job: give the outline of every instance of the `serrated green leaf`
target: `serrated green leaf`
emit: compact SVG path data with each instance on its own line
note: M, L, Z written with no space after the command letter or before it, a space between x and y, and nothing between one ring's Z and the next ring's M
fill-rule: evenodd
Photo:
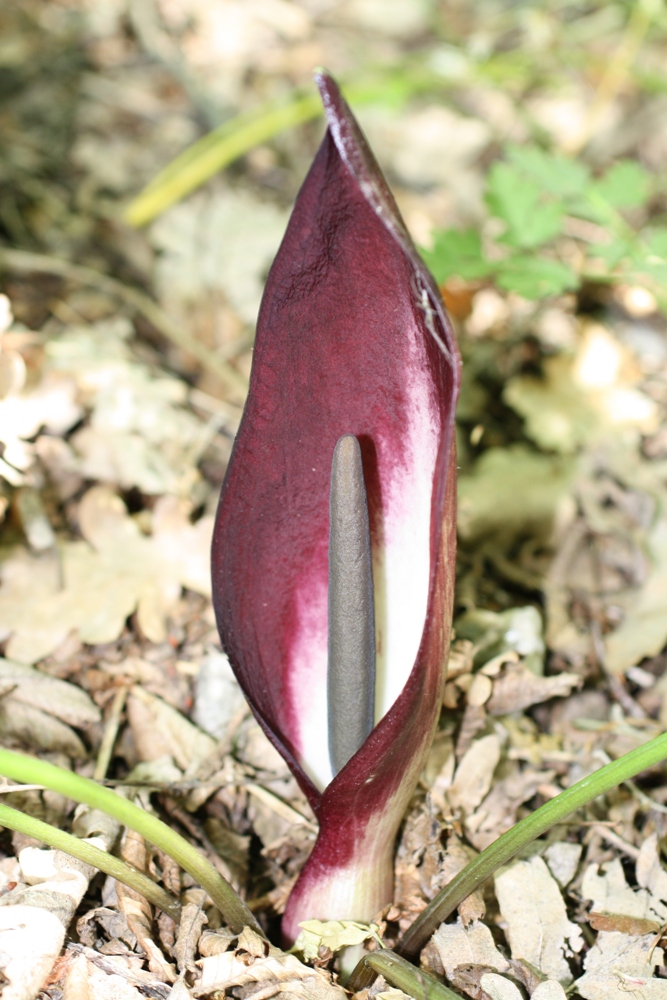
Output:
M634 161L628 160L622 160L613 165L603 176L592 183L591 191L596 193L612 206L621 209L638 207L645 203L650 193L650 175L641 165Z
M563 215L562 204L546 200L538 183L529 178L521 171L506 163L497 163L491 169L486 197L490 212L505 222L507 229L502 241L517 248L532 249L551 240L560 232Z
M507 291L512 291L528 299L536 299L576 289L580 283L576 273L561 262L541 257L515 256L497 266L496 279L497 285Z
M434 233L434 245L432 250L422 250L422 257L438 282L442 283L449 277L455 275L464 280L473 280L486 277L492 272L492 266L483 256L480 232L472 229L464 230L449 229Z
M516 167L537 182L543 191L560 198L574 197L583 193L589 180L589 171L585 164L558 154L550 153L536 146L520 146L511 144L506 150L509 161Z

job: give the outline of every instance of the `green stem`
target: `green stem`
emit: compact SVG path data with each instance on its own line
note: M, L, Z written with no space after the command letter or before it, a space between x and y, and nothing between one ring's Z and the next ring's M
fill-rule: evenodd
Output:
M8 828L30 836L87 864L109 875L138 892L154 905L170 916L176 923L180 921L181 907L177 900L143 873L131 867L121 860L82 840L20 811L0 803L0 826Z
M667 758L667 734L663 734L594 772L564 791L518 823L482 852L472 861L433 899L400 939L395 952L407 958L418 954L441 923L449 917L463 901L501 867L523 849L558 823L599 796Z
M379 950L368 954L359 962L347 984L347 989L356 993L365 987L360 986L362 969L371 972L374 978L376 973L382 975L389 984L403 991L417 1000L461 1000L461 996L445 986L433 977L392 952L387 950Z
M148 841L166 853L191 875L208 894L234 933L240 933L244 926L249 926L264 938L264 934L254 916L232 887L208 861L187 841L159 819L108 789L88 779L44 761L16 752L0 749L0 774L22 783L40 784L73 800L101 810L127 827L139 833Z

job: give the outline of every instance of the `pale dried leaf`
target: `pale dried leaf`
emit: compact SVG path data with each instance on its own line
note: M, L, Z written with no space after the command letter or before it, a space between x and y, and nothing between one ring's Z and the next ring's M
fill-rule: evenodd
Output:
M208 919L203 909L204 897L199 904L190 901L183 907L177 937L173 949L173 953L178 969L182 972L194 966L194 961L203 926L207 923ZM206 896L202 892L202 897Z
M590 865L586 870L582 881L581 892L583 898L592 900L592 908L595 912L620 915L633 918L657 920L659 924L667 920L667 907L657 898L652 896L648 889L643 888L633 889L628 886L620 859L616 858L601 867L599 873L597 865Z
M100 721L100 710L85 691L77 685L58 679L30 666L0 658L0 683L11 682L13 699L27 704L56 717L71 726L84 727Z
M493 693L485 706L490 715L503 715L523 710L531 706L548 700L553 697L564 697L570 694L572 690L580 684L581 678L575 673L562 673L547 677L539 677L521 663L508 667L502 676L493 681Z
M334 954L349 946L359 945L368 940L375 939L382 947L382 941L379 935L379 926L373 923L365 924L353 921L322 921L313 919L299 924L301 929L294 946L296 951L303 954L305 961L312 961L319 956L319 949L322 947Z
M76 382L79 398L90 411L90 422L72 436L79 472L87 479L119 486L123 489L139 488L144 494L189 496L200 477L195 464L210 438L210 429L186 406L187 388L183 381L162 373L158 375L134 358L129 341L133 328L125 317L88 326L70 329L47 345L48 366L68 374Z
M568 983L573 977L565 956L579 951L584 944L579 927L568 920L565 906L559 887L542 858L535 856L528 861L517 861L495 876L495 890L501 912L508 925L508 934L512 957L528 961L547 977Z
M24 882L2 896L0 910L0 967L9 980L9 985L3 986L2 995L10 1000L32 1000L45 980L61 950L66 931L96 870L62 852L28 847L20 851L19 860ZM90 838L90 844L104 850L105 844L101 838Z
M286 955L273 948L269 955L248 965L247 958L231 952L205 958L201 962L202 974L194 993L199 996L218 990L224 990L236 986L247 986L254 983L261 984L265 988L272 987L277 990L273 995L285 1000L289 997L300 997L306 1000L345 1000L346 994L342 988L333 984L323 971L306 966L293 955Z
M127 705L128 717L139 759L143 761L153 761L166 755L174 760L182 771L195 770L199 764L215 751L216 741L190 722L179 712L160 698L136 686L128 697Z
M500 975L493 973L486 973L480 978L481 985L491 1000L522 1000L521 994L518 988L514 983Z
M655 899L667 903L667 872L661 864L658 849L658 838L655 832L641 842L639 855L636 862L636 875L639 886L647 889Z
M582 851L581 845L568 842L557 842L549 845L544 854L545 859L551 873L562 888L566 887L574 877L578 866Z
M536 987L531 996L531 1000L567 1000L566 994L561 984L553 980L547 980Z
M445 852L440 867L441 878L439 881L440 885L445 885L450 881L472 860L476 857L477 852L464 843L452 832L448 838ZM458 911L464 926L482 918L485 913L485 904L482 890L478 889L467 897L458 907Z
M473 742L462 758L455 773L453 783L446 794L452 806L467 814L471 813L477 807L489 790L495 769L500 759L500 743L496 734L491 734Z
M88 753L82 741L69 726L37 708L16 699L10 694L0 699L0 735L6 743L10 738L25 746L49 752L60 752L71 758L80 759L86 758Z
M153 938L153 911L150 903L139 893L122 883L116 882L116 892L119 906L126 919L129 928L135 936L139 945L147 957L149 970L162 980L171 983L176 982L177 976L174 966L167 961ZM141 835L128 829L124 836L121 851L122 859L140 871L146 873L148 868L148 860L146 843Z
M120 499L104 487L94 487L83 497L78 512L85 541L60 543L57 555L33 556L21 549L14 550L2 566L3 587L0 591L0 636L8 638L7 658L28 664L48 655L74 630L84 642L93 644L111 642L119 636L129 615L138 610L141 629L150 641L161 642L166 636L165 618L185 585L206 595L210 594L209 553L212 519L206 518L191 526L182 507L176 512L171 498L164 498L166 509L156 520L157 529L151 537L143 535Z
M237 936L228 928L221 928L215 931L204 930L199 941L199 952L202 957L209 957L222 954L228 951L235 940Z
M438 952L448 979L452 979L456 967L470 964L490 967L500 972L506 972L511 966L496 947L490 929L483 923L476 921L465 927L459 916L456 923L443 923L434 934L432 940Z
M496 783L476 811L465 820L466 833L477 850L483 850L501 834L514 825L517 810L522 803L533 797L541 785L552 780L555 775L555 771L538 771L531 768L521 770L515 762L511 762L513 767L508 774Z
M120 975L106 972L92 963L83 955L77 955L70 966L65 980L63 992L63 1000L141 1000L142 995L139 990Z
M667 996L667 981L652 978L653 967L663 963L664 956L662 948L653 948L655 935L632 937L616 932L599 932L595 945L587 952L584 962L585 973L574 984L580 995L586 1000L609 1000L616 997L620 1000L629 996L637 1000L665 1000Z
M267 942L255 930L248 926L245 926L238 938L236 950L239 952L245 952L253 958L265 957L267 953Z
M8 982L3 984L2 991L3 1000L33 1000L45 981L61 951L65 935L65 928L56 915L48 910L31 905L0 906L0 967Z

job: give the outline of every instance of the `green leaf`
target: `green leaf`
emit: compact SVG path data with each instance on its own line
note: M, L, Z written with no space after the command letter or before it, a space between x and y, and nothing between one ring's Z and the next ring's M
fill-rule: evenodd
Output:
M631 243L621 238L617 238L606 244L596 244L591 247L591 256L601 259L610 270L615 268L624 260L631 256L633 248Z
M633 208L645 204L650 194L650 174L637 162L629 160L622 160L615 164L600 178L592 183L591 191L596 193L612 206L621 209Z
M640 280L644 277L648 277L654 282L663 287L667 286L667 228L657 227L642 234L642 241L635 246L630 256L632 263L628 277L632 280Z
M322 921L314 919L299 923L300 931L292 950L296 952L302 953L305 961L312 961L319 956L319 950L322 945L332 953L336 953L348 947L352 947L360 944L367 940L374 939L381 947L383 943L379 933L379 926L374 923L367 924L349 920L335 921Z
M472 229L464 230L450 230L436 231L434 235L434 245L432 250L421 250L424 260L438 282L441 283L454 274L464 280L473 280L485 277L492 273L493 267L483 256L480 232Z
M663 227L657 227L644 234L644 240L648 253L667 262L667 228Z
M492 167L489 177L486 199L490 211L506 223L507 230L502 240L510 245L524 249L531 249L552 240L560 231L563 214L563 208L559 203L545 200L539 184L514 167L504 163L497 163Z
M579 284L579 278L572 269L558 261L542 257L515 256L497 265L496 280L498 286L507 291L512 291L528 299L536 299L576 289Z
M572 197L583 193L589 180L589 169L582 163L558 154L550 153L536 146L520 146L511 144L506 151L509 161L517 168L537 182L542 190L558 198Z

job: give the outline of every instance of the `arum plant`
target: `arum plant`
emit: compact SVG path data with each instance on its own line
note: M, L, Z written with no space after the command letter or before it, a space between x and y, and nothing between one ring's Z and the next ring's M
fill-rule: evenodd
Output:
M350 110L331 77L319 72L316 77L327 116L328 130L300 192L284 238L268 278L259 317L249 395L220 498L213 544L213 594L221 639L256 718L288 764L317 815L320 834L288 902L282 924L286 940L293 941L306 918L369 920L392 899L394 838L430 746L439 714L450 633L455 559L455 486L454 413L459 384L459 361L455 342L437 287L416 252L385 181Z

